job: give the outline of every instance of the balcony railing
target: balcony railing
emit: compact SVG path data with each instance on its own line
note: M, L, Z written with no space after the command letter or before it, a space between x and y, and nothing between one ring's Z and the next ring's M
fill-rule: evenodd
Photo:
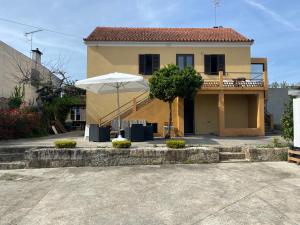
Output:
M209 80L205 79L203 84L202 89L250 89L267 89L268 86L268 82L267 77L265 71L262 75L261 73L257 76L252 76L254 77L249 79L245 78L250 76L249 72L245 77L231 78L227 78L232 74L227 72L225 77L222 72L220 72L218 78L219 79ZM235 75L238 74L247 74L245 73L235 73Z

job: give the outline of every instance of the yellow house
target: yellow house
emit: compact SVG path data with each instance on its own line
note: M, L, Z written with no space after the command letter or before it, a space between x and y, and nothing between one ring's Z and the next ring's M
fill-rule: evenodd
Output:
M178 136L188 134L216 134L222 136L261 136L265 134L264 121L264 112L265 94L268 88L267 71L267 60L263 58L251 58L251 47L254 41L230 28L217 27L211 28L131 28L109 27L98 27L84 40L87 47L87 72L88 78L113 72L120 72L140 75L148 79L154 71L165 65L173 63L180 67L191 66L200 73L204 80L204 84L193 100L177 99L173 105L173 125ZM126 93L121 96L121 115L124 120L144 120L154 125L157 135L162 135L165 124L168 120L168 108L167 104L156 99L149 99L149 93ZM87 93L86 118L87 124L98 123L104 125L110 123L116 116L115 95L102 95Z

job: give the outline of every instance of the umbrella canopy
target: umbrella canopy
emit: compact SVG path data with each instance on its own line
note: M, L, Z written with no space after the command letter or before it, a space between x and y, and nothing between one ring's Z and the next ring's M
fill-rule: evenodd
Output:
M75 86L95 93L104 94L113 93L117 93L117 98L118 120L118 131L119 135L117 140L122 140L120 133L120 127L121 123L120 118L120 112L119 107L120 109L119 94L121 92L137 92L143 90L149 90L149 87L146 81L140 76L130 74L120 73L112 73L82 80L75 82Z
M147 83L143 78L142 76L133 75L131 74L119 73L115 72L117 73L112 73L82 80L76 82L74 86L90 91L94 93L100 93L104 94L111 93L116 93L118 87L120 93L121 92L137 92L143 90L149 90L149 88Z

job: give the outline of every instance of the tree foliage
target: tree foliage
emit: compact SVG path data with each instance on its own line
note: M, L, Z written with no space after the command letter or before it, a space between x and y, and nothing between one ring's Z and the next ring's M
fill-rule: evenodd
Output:
M282 132L282 136L285 140L290 141L294 140L293 139L294 134L293 111L293 97L290 96L289 102L285 105L285 107L281 120Z
M179 67L173 64L169 64L158 71L157 70L149 80L150 92L150 96L157 98L165 102L168 102L169 106L169 120L168 124L169 128L166 137L170 137L170 129L172 122L172 104L174 100L178 97L185 98L193 98L196 93L198 88L201 88L203 82L202 78L193 68L187 67L182 70L179 69Z

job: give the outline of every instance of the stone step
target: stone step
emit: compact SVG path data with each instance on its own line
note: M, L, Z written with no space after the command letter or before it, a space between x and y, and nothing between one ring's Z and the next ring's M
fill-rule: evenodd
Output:
M238 159L245 159L245 153L239 152L220 152L219 154L221 162L223 160Z
M216 147L219 151L220 152L242 152L243 148L242 150L242 147L234 146L236 147Z
M25 159L25 154L23 153L1 153L0 156L0 162L5 162L20 161Z
M0 163L0 170L4 170L17 169L22 169L26 168L26 163L21 161L17 161L13 162L4 162Z
M25 153L26 149L27 150L31 148L27 148L21 147L23 148L17 147L0 147L0 154L5 153Z
M221 160L220 163L248 163L251 161L244 159L231 159L227 160Z

